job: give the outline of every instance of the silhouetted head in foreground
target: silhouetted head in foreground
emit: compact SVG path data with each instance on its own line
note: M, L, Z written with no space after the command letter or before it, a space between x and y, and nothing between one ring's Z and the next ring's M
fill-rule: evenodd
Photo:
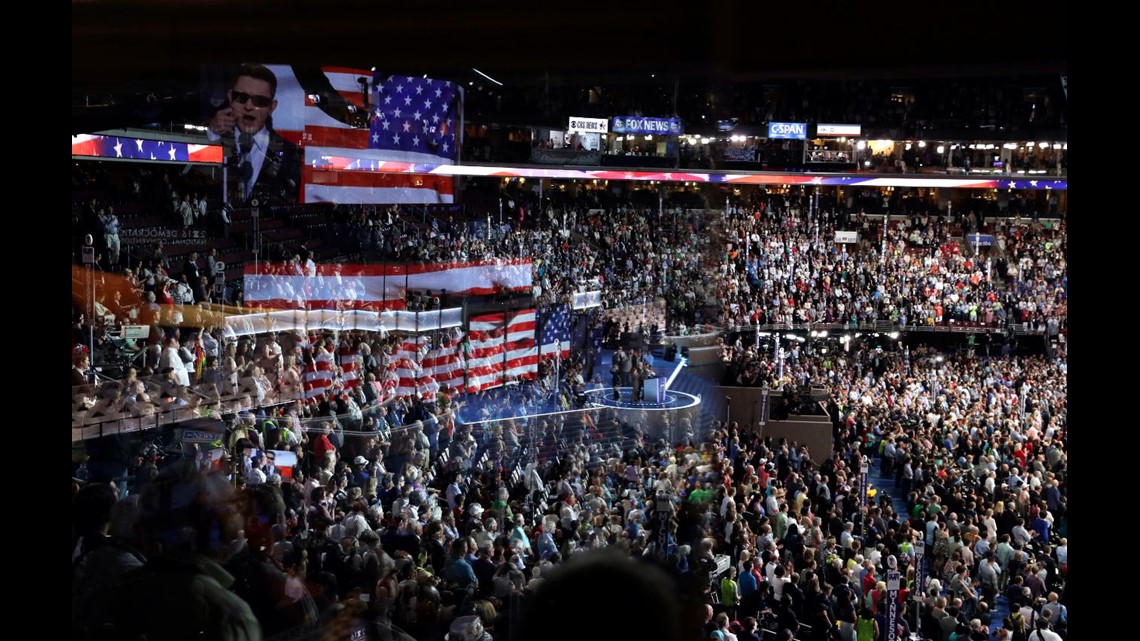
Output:
M523 606L520 641L580 641L585 638L629 639L640 638L658 641L686 641L703 638L692 634L700 631L700 613L683 609L677 582L659 567L615 552L600 550L578 553L564 565L544 575L544 582ZM589 613L587 619L572 613Z

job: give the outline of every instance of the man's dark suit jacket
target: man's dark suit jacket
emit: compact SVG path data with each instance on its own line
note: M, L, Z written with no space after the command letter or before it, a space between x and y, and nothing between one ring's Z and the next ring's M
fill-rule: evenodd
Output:
M249 206L255 197L260 205L296 203L299 198L303 152L301 148L280 136L275 130L269 129L270 135L265 159L249 198L244 200L240 198L240 190L231 191L231 201L241 206ZM240 157L236 154L232 154L233 164L230 169L239 180L241 176Z

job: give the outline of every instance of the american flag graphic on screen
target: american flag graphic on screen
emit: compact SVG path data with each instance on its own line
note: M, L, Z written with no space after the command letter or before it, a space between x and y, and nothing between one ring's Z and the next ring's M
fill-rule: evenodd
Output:
M564 359L569 357L570 351L570 306L566 304L543 307L539 312L539 324L541 328L540 352L542 360L547 360L559 356Z
M454 164L461 141L462 88L452 82L413 75L396 75L343 67L323 67L313 70L282 65L268 65L278 78L278 107L271 116L278 134L304 147L302 202L437 204L454 203L453 179L445 175L401 175L382 172L387 163Z
M373 81L369 149L430 153L448 161L456 156L456 130L458 126L457 91L453 82L420 77L375 74Z

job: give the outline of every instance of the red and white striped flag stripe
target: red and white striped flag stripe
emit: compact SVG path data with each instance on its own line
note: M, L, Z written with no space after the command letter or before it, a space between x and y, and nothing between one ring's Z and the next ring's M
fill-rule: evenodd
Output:
M359 82L359 78L364 78L368 84L372 83L372 71L340 67L323 67L322 71L336 92L349 103L359 108L364 107L364 101ZM306 95L306 106L312 106L312 100Z
M427 350L426 347L430 340L428 336L424 335L418 337L414 336L405 337L401 343L396 348L393 357L396 360L406 359L415 363L419 363Z
M318 398L325 394L333 382L333 355L321 348L314 354L312 363L307 364L303 376L303 387L306 398Z
M353 388L359 385L362 368L363 358L359 352L354 350L351 347L345 346L340 349L340 365L342 372L342 379L345 388Z
M512 313L499 313L475 317L470 320L470 351L468 361L468 391L473 392L498 386L510 379L531 379L536 375L538 358L535 342L535 309Z
M459 389L463 387L465 363L461 353L461 345L456 341L447 340L444 346L429 351L421 361L424 373L433 377L440 387L445 387L449 389Z
M414 361L409 359L404 358L396 361L395 367L395 371L398 381L398 385L396 391L396 396L414 396L417 392L417 385L423 371L421 367Z

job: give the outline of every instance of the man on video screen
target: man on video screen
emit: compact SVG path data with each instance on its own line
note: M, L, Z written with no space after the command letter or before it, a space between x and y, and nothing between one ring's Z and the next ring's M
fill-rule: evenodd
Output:
M231 204L245 205L256 197L264 204L287 202L296 202L300 180L302 157L300 148L283 138L272 128L271 117L278 104L276 99L277 79L274 73L264 65L246 64L239 69L227 97L226 105L212 116L207 125L207 137L212 141L233 140L232 152L227 146L230 180L228 199Z

